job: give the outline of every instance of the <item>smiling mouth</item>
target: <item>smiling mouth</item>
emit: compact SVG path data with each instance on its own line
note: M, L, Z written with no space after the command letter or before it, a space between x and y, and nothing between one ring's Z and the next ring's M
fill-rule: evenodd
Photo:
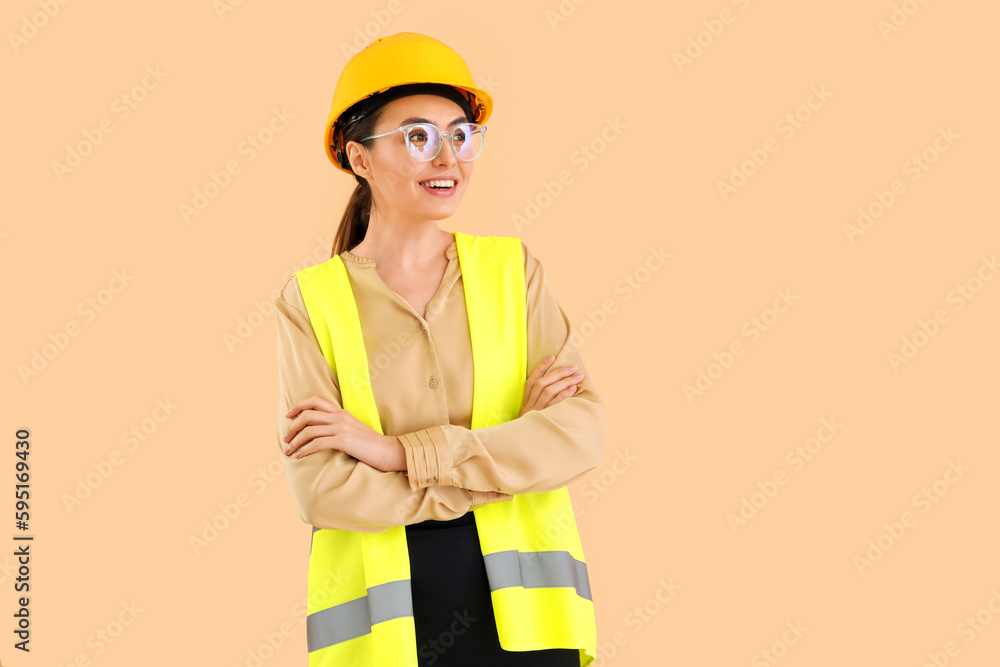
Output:
M434 179L418 183L422 186L437 190L447 190L456 186L456 182L452 179Z

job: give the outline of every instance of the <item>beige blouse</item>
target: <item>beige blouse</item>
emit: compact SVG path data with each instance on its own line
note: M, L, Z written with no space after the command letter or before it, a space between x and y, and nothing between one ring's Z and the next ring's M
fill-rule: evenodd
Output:
M338 381L321 351L293 273L275 299L278 363L277 442L295 503L303 521L318 527L373 533L426 520L453 520L486 503L507 501L515 494L549 491L568 485L599 465L605 456L605 412L603 403L572 339L571 324L549 288L541 264L523 243L527 297L527 363L529 371L549 354L557 355L550 368L573 365L584 374L577 394L543 410L533 410L508 422L481 429L470 429L473 385L472 348L456 241L445 250L449 262L439 289L427 305L425 320L379 277L375 260L341 252L357 303L369 365L373 393L385 435L397 435L405 448L407 471L382 472L338 450L325 449L298 459L284 455L284 436L292 421L284 416L294 402L316 395L342 406Z

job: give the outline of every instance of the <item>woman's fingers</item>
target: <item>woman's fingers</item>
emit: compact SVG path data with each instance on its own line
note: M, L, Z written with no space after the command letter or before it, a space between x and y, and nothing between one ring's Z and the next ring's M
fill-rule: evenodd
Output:
M310 404L308 399L303 403L332 408L332 411L308 409L304 409L293 418L294 428L289 430L291 436L285 451L286 455L299 458L327 449L335 449L374 467L380 465L385 457L387 438L359 420L348 411L321 399Z
M329 423L323 418L331 413L314 410L304 410L296 414L292 420L284 437L286 443L290 442L303 429L310 424L321 423Z
M549 368L556 358L551 354L541 362L535 368L526 380L525 397L520 415L530 410L543 408L556 403L576 393L576 385L583 377L582 373L575 373L575 367L562 367L549 370L546 374L545 369Z
M288 444L285 451L287 455L299 458L323 449L339 449L346 452L345 447L350 446L347 441L342 442L338 435L347 432L346 426L338 421L332 421L308 425L301 429Z
M300 450L305 448L311 441L321 435L328 435L330 433L320 432L324 427L320 425L304 425L300 428L296 429L294 433L288 431L293 436L287 443L285 451L286 455L293 456L300 454ZM311 451L315 451L314 447Z
M543 377L546 371L555 360L555 356L550 354L539 363L531 372L526 380L526 390L524 405L531 406L536 401L541 388L537 386L537 382Z
M526 379L524 396L521 414L532 406L537 398L540 389L536 387L536 383L542 376L545 370L554 360L554 355L549 355L538 364L531 372Z
M314 395L308 398L295 402L286 413L286 418L294 418L301 410L311 409L329 412L334 412L340 409L339 407L327 400L319 396Z
M290 456L297 458L303 457L324 449L338 449L335 445L338 439L331 437L317 437L313 436L297 444L295 449L292 449ZM307 431L309 429L304 429L303 432Z
M542 379L554 378L542 390L539 396L536 409L540 409L556 403L576 393L576 386L583 378L583 373L576 373L575 369L561 368ZM554 377L558 372L558 376Z
M299 437L304 428L311 424L331 424L331 417L343 409L318 395L295 402L286 414L292 420L284 437L287 446L285 450L286 454L293 454L296 448L302 445L304 441ZM291 446L294 441L296 443L295 448Z

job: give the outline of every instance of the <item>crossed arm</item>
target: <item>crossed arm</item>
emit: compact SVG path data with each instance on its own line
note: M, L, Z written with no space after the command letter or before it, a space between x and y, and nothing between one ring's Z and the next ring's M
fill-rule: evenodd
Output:
M320 350L292 276L275 302L277 324L279 389L277 439L295 502L303 520L318 527L376 532L429 519L452 520L485 503L508 500L516 493L541 492L565 486L600 464L604 456L604 406L571 339L571 325L547 286L541 266L525 248L526 282L528 293L528 362L536 364L526 383L525 402L517 419L480 430L445 424L398 436L378 434L344 410L337 380ZM572 365L584 376L573 377Z

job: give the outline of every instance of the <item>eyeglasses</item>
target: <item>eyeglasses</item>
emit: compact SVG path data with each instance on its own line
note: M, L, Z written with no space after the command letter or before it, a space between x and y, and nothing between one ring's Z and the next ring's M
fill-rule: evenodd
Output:
M364 138L362 141L381 137L398 132L403 132L407 149L412 158L421 162L427 162L437 157L443 144L444 136L448 137L457 159L464 161L472 161L480 155L484 146L486 126L473 123L458 124L453 130L445 132L431 123L418 123L402 126L390 131Z

